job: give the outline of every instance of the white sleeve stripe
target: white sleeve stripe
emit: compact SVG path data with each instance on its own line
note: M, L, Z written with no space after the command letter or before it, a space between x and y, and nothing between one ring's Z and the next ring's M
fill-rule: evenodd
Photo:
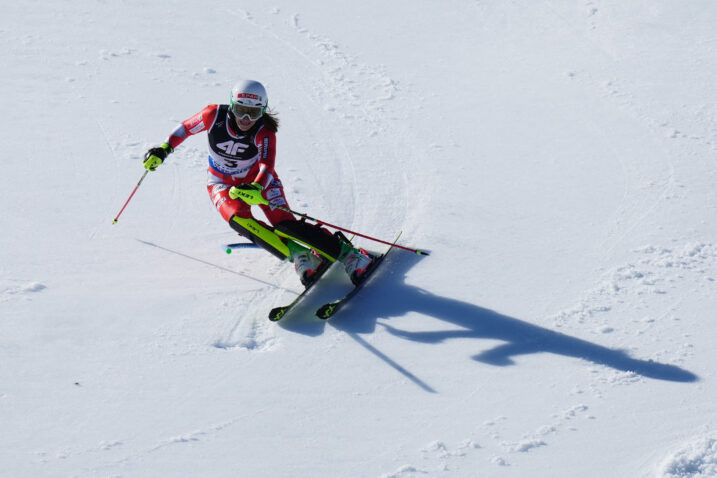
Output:
M186 129L184 125L180 123L171 134L170 136L173 136L181 138L186 138Z

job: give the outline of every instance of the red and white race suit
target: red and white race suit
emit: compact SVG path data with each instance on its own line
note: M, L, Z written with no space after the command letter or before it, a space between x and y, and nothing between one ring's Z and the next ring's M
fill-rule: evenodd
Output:
M229 105L219 105L213 104L181 123L171 134L167 142L174 149L190 136L206 131L209 145L208 192L215 206L225 220L229 222L232 216L247 218L253 217L249 205L239 199L231 199L228 194L229 187L241 184L257 182L262 185L264 198L271 204L259 206L273 226L284 220L295 220L293 215L276 208L276 206L288 206L281 183L274 169L276 150L276 133L265 126L263 117L258 120L250 130L243 132L236 125L233 118L229 114Z

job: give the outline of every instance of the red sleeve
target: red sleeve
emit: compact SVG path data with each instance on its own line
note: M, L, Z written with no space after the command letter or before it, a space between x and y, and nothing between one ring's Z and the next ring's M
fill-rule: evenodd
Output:
M218 110L218 105L214 104L206 107L201 111L178 125L170 135L167 141L174 150L178 146L188 137L209 129L213 124L216 118Z
M262 127L256 135L256 145L259 151L259 171L253 182L257 182L261 184L262 188L266 188L274 179L274 168L276 153L276 134L265 127Z

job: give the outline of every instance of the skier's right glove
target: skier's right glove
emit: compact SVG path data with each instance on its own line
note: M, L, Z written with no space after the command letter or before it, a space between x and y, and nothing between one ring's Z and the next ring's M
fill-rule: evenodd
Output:
M250 184L244 183L235 187L233 186L230 188L228 193L231 199L240 199L249 205L268 204L270 203L262 196L262 186L258 183L255 182Z
M165 142L159 147L155 147L148 150L145 154L143 164L145 168L149 171L155 171L158 166L161 165L168 155L173 152L173 148L169 144Z

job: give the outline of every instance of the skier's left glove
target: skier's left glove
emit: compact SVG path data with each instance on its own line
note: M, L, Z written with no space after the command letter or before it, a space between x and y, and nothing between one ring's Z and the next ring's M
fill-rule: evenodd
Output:
M249 205L268 204L270 203L262 196L262 188L260 184L255 182L250 184L241 184L238 186L230 188L228 194L233 199L240 199Z
M173 152L173 148L169 144L165 142L159 147L155 147L148 150L145 154L143 164L145 168L149 171L155 171L158 166L161 165L168 155Z

